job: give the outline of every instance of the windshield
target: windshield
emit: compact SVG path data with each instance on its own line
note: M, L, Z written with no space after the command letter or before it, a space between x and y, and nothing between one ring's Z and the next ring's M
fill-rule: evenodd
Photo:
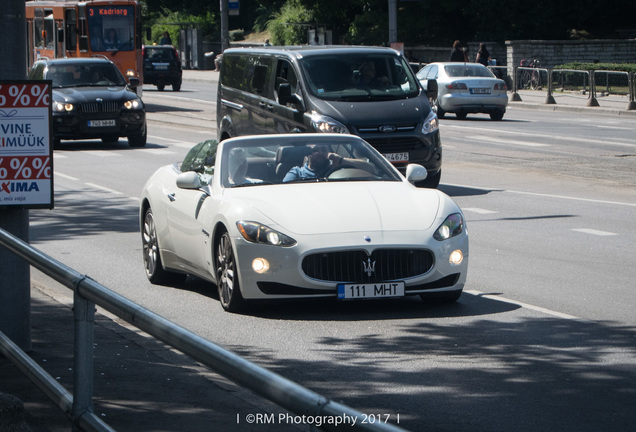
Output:
M487 68L481 65L471 64L464 64L462 65L450 65L444 66L446 72L449 77L482 77L493 78L494 74Z
M126 82L125 78L113 64L100 62L101 63L95 63L54 65L50 65L46 73L46 79L51 79L53 87L61 88L85 86L125 86Z
M301 60L310 92L319 98L327 100L339 100L344 101L400 99L419 96L420 87L409 66L403 58L392 53L378 54L361 53L344 55L340 54L316 55L308 56Z
M87 6L88 23L90 40L90 45L91 51L130 51L134 49L134 31L135 27L134 12L134 6L127 6L107 5L105 6Z
M289 184L302 182L359 181L401 181L401 177L386 159L362 141L345 140L341 141L335 140L329 142L313 143L309 138L300 143L291 143L280 145L251 146L244 142L232 146L225 147L221 160L222 167L221 174L223 187L235 187L256 186L270 184Z

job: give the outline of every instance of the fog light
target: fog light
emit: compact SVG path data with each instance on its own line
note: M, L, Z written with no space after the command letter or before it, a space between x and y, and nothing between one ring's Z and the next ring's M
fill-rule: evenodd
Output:
M455 265L460 265L463 260L463 254L461 250L454 250L450 255L449 260L450 264Z
M257 273L261 274L267 272L269 269L269 263L266 259L262 258L257 258L253 260L252 265L253 270Z

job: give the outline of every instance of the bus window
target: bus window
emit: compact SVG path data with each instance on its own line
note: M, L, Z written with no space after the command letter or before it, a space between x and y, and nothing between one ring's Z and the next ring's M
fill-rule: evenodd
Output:
M65 9L65 21L66 25L65 32L65 45L67 51L76 51L77 39L77 26L76 9Z
M87 14L90 44L91 51L132 51L135 47L134 31L135 27L135 20L134 7L125 5L119 6L114 5L96 6L87 5Z
M45 17L44 20L44 41L46 49L55 49L55 41L56 37L55 32L55 22L53 18L53 11L49 9L45 9L44 12Z
M44 15L42 9L36 9L34 12L35 21L34 32L35 33L34 38L34 46L37 48L44 48Z

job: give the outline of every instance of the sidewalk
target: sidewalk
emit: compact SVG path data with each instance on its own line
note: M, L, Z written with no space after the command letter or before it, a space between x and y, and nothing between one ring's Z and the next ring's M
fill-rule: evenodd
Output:
M295 426L283 424L247 424L247 414L273 413L277 416L288 411L274 405L201 366L188 357L144 334L99 308L95 316L94 357L94 412L111 427L119 432L168 431L206 432L214 430L229 431L256 431L260 432L288 430L299 431ZM71 290L68 298L54 298L44 287L32 287L32 351L28 354L62 385L72 392L73 368L73 319ZM64 413L20 371L0 354L0 432L70 432L71 424ZM26 428L12 428L7 426L9 419L6 402L12 400L6 395L11 395L23 401Z
M552 93L556 104L546 104L547 96L547 90L521 90L517 91L522 101L513 101L512 93L509 93L509 102L508 109L513 108L536 109L554 111L587 112L596 112L608 115L625 115L636 116L636 110L628 110L629 100L628 96L614 95L603 96L598 92L596 99L599 105L598 107L589 106L589 95L585 95L577 93ZM212 70L183 70L183 81L204 82L217 84L219 73Z

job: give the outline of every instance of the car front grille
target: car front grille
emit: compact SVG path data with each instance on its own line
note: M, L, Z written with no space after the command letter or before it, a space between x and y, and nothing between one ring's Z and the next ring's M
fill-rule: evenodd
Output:
M304 258L302 264L302 270L309 277L317 280L358 283L392 281L415 277L426 273L431 269L434 263L434 257L432 251L421 249L377 249L369 256L365 250L344 251L314 254Z
M107 101L105 102L88 102L80 104L80 108L83 113L91 114L106 113L118 113L121 108L121 102L117 101Z
M422 141L415 137L397 137L367 138L362 135L361 137L381 153L404 152L421 148L423 145Z

